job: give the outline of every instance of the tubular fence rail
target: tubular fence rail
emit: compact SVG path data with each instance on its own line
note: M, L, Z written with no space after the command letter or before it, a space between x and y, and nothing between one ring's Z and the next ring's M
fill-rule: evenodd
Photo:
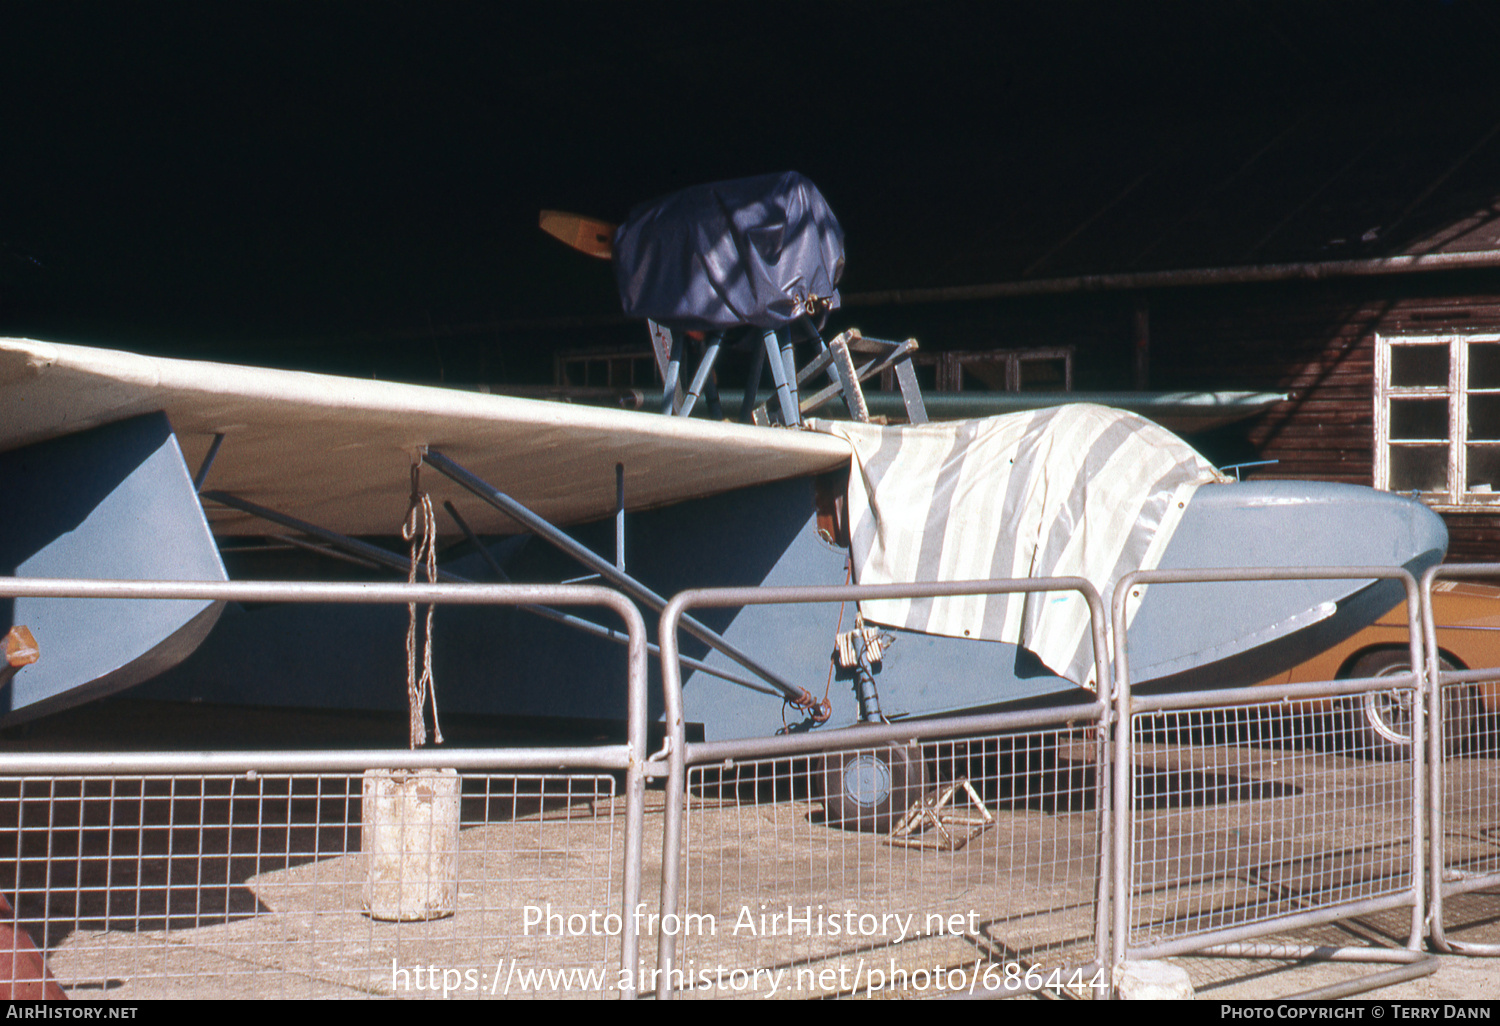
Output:
M1500 693L1500 668L1445 669L1439 654L1432 594L1436 580L1498 576L1500 566L1489 564L1454 564L1433 568L1422 577L1422 627L1427 659L1427 715L1434 728L1428 734L1430 821L1431 934L1434 947L1448 953L1493 957L1500 954L1500 944L1450 939L1449 907L1470 904L1469 917L1482 921L1493 917L1493 902L1477 892L1500 887L1500 826L1495 809L1500 808L1500 777L1495 768L1500 757L1500 737L1492 725L1490 708ZM1463 927L1462 916L1453 925Z
M659 631L667 735L661 751L647 755L646 628L634 603L609 588L576 586L117 582L0 579L0 597L190 598L229 601L595 605L615 610L629 632L626 743L562 748L136 753L0 753L0 941L22 997L37 947L69 997L131 1000L144 997L859 996L1107 996L1122 963L1182 956L1360 961L1393 967L1315 994L1348 994L1435 971L1422 942L1462 955L1500 952L1467 936L1494 912L1472 904L1500 885L1498 746L1488 713L1500 668L1453 670L1439 660L1431 598L1435 578L1500 576L1500 565L1438 567L1419 582L1403 571L1375 567L1134 573L1119 583L1109 615L1099 594L1079 578L870 588L718 589L680 593L665 608ZM1089 604L1100 701L1063 707L901 721L740 741L687 741L676 628L690 608L1016 592L1077 591ZM1145 694L1133 690L1124 627L1125 595L1135 586L1333 578L1398 580L1406 592L1411 669L1389 676L1274 687ZM1413 745L1379 749L1351 729L1351 710L1374 695L1411 710ZM1289 935L1356 916L1389 944L1306 944ZM877 779L896 799L881 813L854 812L830 798L841 781ZM388 779L413 783L427 802L376 815Z

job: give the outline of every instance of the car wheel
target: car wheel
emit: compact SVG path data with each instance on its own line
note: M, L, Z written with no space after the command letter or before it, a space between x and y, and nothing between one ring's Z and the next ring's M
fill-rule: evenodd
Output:
M925 788L925 770L921 759L913 749L893 745L886 748L833 754L826 758L822 775L822 784L826 825L861 831L887 831L921 798Z
M1412 734L1412 692L1403 688L1383 692L1371 692L1351 699L1356 745L1370 757L1388 760L1403 759L1408 756ZM1449 755L1461 751L1471 731L1471 705L1468 688L1447 688L1443 709L1445 749ZM1391 649L1367 654L1354 663L1343 676L1347 678L1374 678L1398 675L1409 671L1408 651ZM1440 667L1444 672L1457 669L1448 659L1440 657Z

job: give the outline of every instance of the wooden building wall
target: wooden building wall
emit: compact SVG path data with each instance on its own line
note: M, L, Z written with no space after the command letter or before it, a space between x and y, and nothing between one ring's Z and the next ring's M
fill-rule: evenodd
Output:
M1411 276L1165 293L1150 297L1152 389L1259 389L1288 392L1290 398L1237 428L1259 459L1278 461L1275 465L1252 469L1246 476L1337 481L1369 486L1373 481L1375 335L1426 334L1458 329L1495 330L1500 327L1500 277L1488 272L1441 277ZM1444 514L1450 530L1450 561L1500 561L1500 513Z

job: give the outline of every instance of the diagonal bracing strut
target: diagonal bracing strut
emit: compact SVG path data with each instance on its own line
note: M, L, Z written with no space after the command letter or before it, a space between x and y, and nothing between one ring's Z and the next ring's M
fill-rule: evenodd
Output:
M279 525L303 532L337 549L404 574L409 570L409 558L221 491L206 491L201 498L238 510ZM542 605L526 604L516 608L620 644L628 644L629 638L627 634L583 618ZM777 694L771 688L686 656L680 656L679 660L684 666L707 673L743 687L770 695ZM476 583L470 579L439 569L439 581L446 583ZM659 655L659 646L648 641L647 648L652 655ZM502 570L502 582L509 583Z
M658 612L665 608L667 600L633 577L619 570L615 566L512 498L499 491L454 461L433 450L429 450L422 456L426 463L532 532L565 552L632 597ZM680 619L684 630L773 685L790 703L799 708L811 708L816 702L807 691L792 684L694 618L685 615Z

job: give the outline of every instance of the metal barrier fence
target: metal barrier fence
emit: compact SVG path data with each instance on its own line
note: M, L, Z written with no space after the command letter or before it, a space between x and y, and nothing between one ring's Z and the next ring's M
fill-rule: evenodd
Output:
M1422 579L1422 626L1427 655L1427 713L1430 724L1427 751L1430 767L1430 932L1434 948L1445 953L1492 957L1500 955L1500 944L1457 940L1447 935L1453 924L1464 925L1451 906L1466 902L1474 906L1469 918L1492 923L1497 906L1494 896L1477 893L1500 887L1500 752L1500 737L1492 710L1500 696L1500 665L1454 668L1441 658L1433 596L1436 581L1500 577L1500 564L1455 564L1432 568Z
M203 774L185 759L167 776L121 774L0 779L0 805L8 814L0 829L0 862L7 866L1 889L14 896L16 924L46 950L51 971L73 996L129 1000L182 997L452 997L558 995L601 996L613 991L618 974L599 969L619 961L621 931L589 933L579 927L603 905L618 913L622 837L613 776L464 774L451 852L452 913L429 921L382 920L372 913L372 855L361 842L363 774ZM402 869L428 866L408 858Z
M1381 678L1173 694L1133 695L1126 643L1115 650L1116 720L1113 964L1194 953L1282 958L1331 958L1406 963L1403 967L1315 993L1320 997L1340 996L1434 972L1437 964L1418 950L1423 931L1423 823L1426 791L1421 745L1411 744L1400 761L1380 762L1342 723L1343 704L1365 695L1397 693L1414 712L1414 736L1421 737L1422 654L1417 583L1409 573L1385 567L1135 572L1122 579L1113 596L1114 637L1124 638L1126 596L1140 585L1306 579L1395 579L1406 588L1410 670ZM1387 910L1410 908L1407 950L1247 944L1270 934Z
M455 997L634 994L639 935L646 740L646 648L644 622L635 605L613 590L583 586L475 585L382 585L0 580L0 596L304 602L602 606L618 613L628 632L626 743L590 747L140 754L0 754L0 864L14 869L0 884L16 897L11 962L22 964L26 934L47 951L52 972L75 994L105 998L192 996L344 996ZM378 827L370 811L384 788L379 769L415 786L419 802L393 804Z
M661 921L678 926L659 935L657 995L735 995L1020 994L1047 986L1088 996L1105 990L1108 829L1108 702L1036 711L867 725L809 735L698 744L686 743L676 633L679 617L692 608L1011 592L1078 591L1089 602L1099 681L1109 682L1102 601L1085 580L1065 578L883 587L711 589L678 594L662 614L661 643L670 761L668 796L686 794L686 804L669 799L664 830ZM879 772L914 811L908 822L859 822L860 811L845 811L840 821L825 795L848 773Z
M0 580L0 594L275 601L600 604L617 610L630 631L628 743L540 749L95 755L0 753L0 890L15 897L15 927L34 938L67 988L77 996L293 996L752 995L1018 993L1044 989L1096 997L1110 989L1110 969L1126 961L1191 954L1382 961L1399 967L1319 994L1330 997L1429 973L1437 966L1417 949L1430 901L1432 939L1442 949L1470 955L1500 952L1445 936L1444 902L1500 885L1494 733L1487 727L1456 746L1441 736L1448 721L1478 721L1479 686L1500 672L1441 668L1432 627L1432 578L1500 573L1496 567L1444 567L1421 582L1384 567L1132 574L1114 594L1115 636L1122 637L1123 597L1134 584L1309 578L1400 579L1407 590L1412 671L1379 678L1175 695L1132 694L1126 646L1105 659L1103 605L1082 580L999 581L889 588L740 589L679 594L663 613L661 636L668 733L664 752L645 758L645 632L635 605L611 590L587 587L146 583ZM674 624L688 607L1063 589L1082 591L1090 602L1101 690L1116 700L1056 709L915 721L737 742L686 742ZM369 861L359 835L368 770L459 770L458 915L425 922L378 922L364 914ZM878 763L905 775L907 794L927 794L906 831L837 821L824 800L831 776ZM1303 927L1376 912L1408 919L1404 949L1313 948L1267 940ZM1350 733L1343 705L1375 694L1408 704L1419 743L1395 760ZM663 778L660 902L643 890L647 778ZM653 968L640 938L657 939Z

